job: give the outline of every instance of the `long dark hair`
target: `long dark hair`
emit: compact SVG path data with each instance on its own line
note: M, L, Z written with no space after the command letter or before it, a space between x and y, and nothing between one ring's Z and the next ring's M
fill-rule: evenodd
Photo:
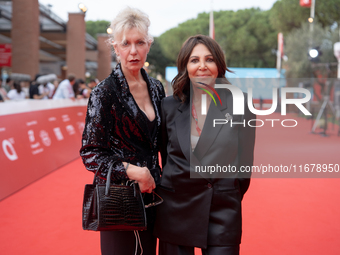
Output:
M14 82L13 85L15 89L16 89L18 94L20 94L22 90L21 86L18 82Z
M232 72L226 67L225 57L223 52L220 46L216 41L209 37L204 35L196 35L188 38L183 44L179 53L177 60L177 65L178 73L172 81L173 91L173 95L178 98L183 102L187 100L190 90L190 81L187 70L187 64L189 60L191 54L193 50L196 45L201 44L205 45L211 53L216 64L218 69L218 78L223 78L227 81L225 74L226 71Z

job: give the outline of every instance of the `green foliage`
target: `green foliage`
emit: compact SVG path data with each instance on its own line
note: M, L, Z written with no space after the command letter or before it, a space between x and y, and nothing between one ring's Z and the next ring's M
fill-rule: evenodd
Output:
M277 47L277 34L283 31L285 38L285 54L289 57L284 67L287 71L287 77L310 77L311 71L311 64L308 58L307 53L310 42L309 26L307 20L310 15L310 8L304 8L299 5L299 0L278 0L269 11L265 11L255 8L233 11L222 11L214 12L215 34L217 42L221 45L226 57L227 65L231 67L276 67L276 55L272 53ZM148 61L153 74L165 74L165 67L175 65L180 48L188 37L198 34L209 35L209 13L199 13L197 18L188 20L167 31L156 39L148 55ZM313 46L321 46L323 53L321 62L336 62L332 52L334 42L339 41L338 28L331 30L330 26L340 22L340 0L316 0L315 18L315 25L313 37ZM86 21L86 31L94 37L99 33L105 33L110 21L99 20L101 21Z
M110 22L105 20L99 20L95 21L86 21L86 32L96 39L97 39L97 34L103 33L107 33L107 28L110 26Z
M165 74L165 70L166 66L173 65L175 64L172 62L164 55L160 46L159 39L155 36L154 41L154 42L150 49L147 59L150 65L150 69L151 69L154 76L155 78L157 74L161 74L164 78Z
M310 16L310 8L304 8L300 6L298 0L278 0L273 6L270 12L270 21L273 27L278 31L285 33L289 32L296 28L300 28L302 24L307 22L307 21ZM322 27L326 27L340 21L340 0L317 0L315 7L315 16L318 21Z
M322 51L322 55L320 57L320 63L331 63L337 61L333 53L333 46L335 42L339 40L339 34L338 29L334 29L324 28L319 23L315 23L314 26L313 33L310 32L309 24L303 24L302 27L291 32L286 38L285 54L288 56L288 60L285 64L286 74L287 78L302 78L311 77L312 73L316 71L316 70L323 71L322 69L328 68L327 65L319 66L312 68L312 64L308 57L308 52L309 48L320 46L320 50Z
M337 21L339 25L340 19L340 1L338 0L328 0L326 1L317 1L316 12L318 21L322 24L323 27L329 26L335 23Z
M277 34L272 28L269 23L269 15L268 11L263 11L253 8L251 9L240 10L236 12L232 11L224 11L214 12L215 34L216 40L221 46L225 53L228 66L247 67L275 67L275 57L272 53L272 49L276 48L276 43ZM200 13L196 19L189 20L181 24L177 27L169 30L162 34L159 38L162 50L165 56L175 63L178 53L184 41L189 37L193 35L200 34L208 35L209 31L209 13Z
M225 15L221 19L221 26L218 26L216 37L217 42L219 42L226 54L228 66L247 67L275 67L275 57L272 53L272 49L276 49L276 43L277 33L270 27L268 20L268 12L257 9L247 9L235 12L229 17Z
M169 30L162 34L159 38L160 45L162 50L164 54L168 59L174 63L176 62L178 53L182 45L186 39L191 36L198 34L209 34L209 14L205 13L200 13L196 19L192 19L178 25L178 27Z
M309 17L310 9L301 7L298 0L277 0L270 11L270 21L273 27L278 31L283 33L287 33L293 29L301 27L302 23L306 22Z

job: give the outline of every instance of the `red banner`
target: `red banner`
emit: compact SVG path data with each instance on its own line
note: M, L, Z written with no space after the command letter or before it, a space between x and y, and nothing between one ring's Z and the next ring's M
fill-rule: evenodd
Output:
M310 8L311 6L312 0L300 0L300 6Z
M0 116L0 141L2 145L0 148L0 160L1 164L0 179L0 200L65 164L79 157L79 150L81 146L81 136L84 126L86 106L78 106L34 111ZM2 103L0 107L5 107L11 104Z
M0 67L10 67L11 65L11 58L12 54L11 49L11 44L0 44Z

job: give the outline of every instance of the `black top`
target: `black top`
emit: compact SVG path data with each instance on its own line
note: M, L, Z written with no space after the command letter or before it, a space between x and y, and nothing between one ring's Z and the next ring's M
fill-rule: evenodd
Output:
M150 121L146 115L141 109L140 111L144 117L147 125L148 127L149 134L151 139L153 140L156 132L154 131L156 131L157 121L156 123L156 118L155 116L154 120Z

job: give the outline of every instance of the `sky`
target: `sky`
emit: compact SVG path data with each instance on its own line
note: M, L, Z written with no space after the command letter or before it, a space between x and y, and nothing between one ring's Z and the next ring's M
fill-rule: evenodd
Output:
M137 8L148 14L151 22L150 30L150 34L154 36L158 36L168 30L189 19L196 18L199 13L208 12L212 9L215 11L226 10L235 10L257 7L263 10L269 10L276 1L277 0L263 0L259 1L249 0L209 0L171 0L167 1L159 0L39 0L39 3L46 5L48 4L52 5L51 10L66 22L68 19L68 13L79 12L78 4L83 3L88 9L85 16L86 21L91 20L106 20L110 21L123 9L127 6Z

